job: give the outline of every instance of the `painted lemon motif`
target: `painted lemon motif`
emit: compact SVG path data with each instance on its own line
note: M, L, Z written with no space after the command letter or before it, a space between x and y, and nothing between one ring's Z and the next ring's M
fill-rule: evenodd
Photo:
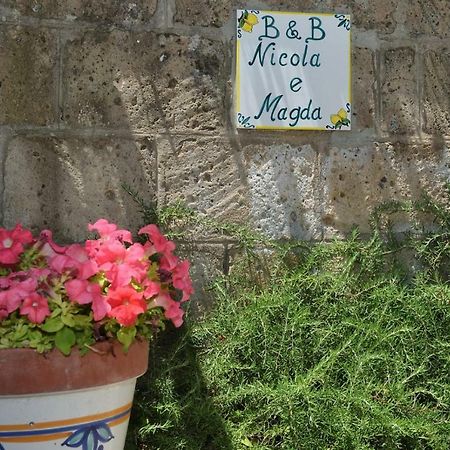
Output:
M350 124L350 120L347 117L347 112L343 109L345 108L341 108L337 113L330 116L330 119L335 128L335 129L339 129L343 126L347 126Z
M249 13L246 9L242 14L238 21L239 22L239 26L243 31L248 32L252 32L253 28L259 21L256 15L252 13Z

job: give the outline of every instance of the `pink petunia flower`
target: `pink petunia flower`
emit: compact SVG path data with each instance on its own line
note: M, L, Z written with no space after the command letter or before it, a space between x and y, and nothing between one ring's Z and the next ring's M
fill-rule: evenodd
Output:
M173 322L174 326L178 328L182 325L184 312L179 303L174 300L166 293L159 295L152 301L152 305L162 307L164 310L165 317Z
M6 290L0 291L0 301L6 308L8 314L18 309L21 305L24 299L29 296L36 291L38 284L37 279L31 277L22 279L19 274L25 274L25 272L19 272L14 274L14 276L9 276L10 282L10 287Z
M32 293L24 300L22 305L20 309L20 314L27 315L29 320L34 323L42 323L46 317L50 315L50 312L46 298L43 297L36 293Z
M102 240L117 240L121 242L125 242L132 243L132 238L131 233L127 230L118 230L116 225L108 222L106 219L99 219L93 224L89 224L88 227L89 231L97 231L100 236Z
M153 224L150 224L140 229L138 233L141 234L147 234L157 253L168 253L172 252L175 248L175 244L171 241L170 241L162 234L157 226Z
M160 264L160 268L167 271L172 271L178 265L180 261L178 257L170 253L166 253L161 257Z
M78 278L81 279L87 279L94 275L98 271L98 267L95 261L89 259L87 252L80 244L74 244L66 248L65 254L56 254L49 259L49 266L58 273L61 274L67 271L75 271Z
M136 322L138 315L143 313L147 310L147 305L143 298L142 292L138 292L131 287L120 287L116 289L109 289L107 297L109 303L111 307L111 309L108 315L115 318L118 322L120 324L124 326L133 326Z
M22 228L21 224L17 224L13 230L7 230L0 227L0 263L5 264L16 264L19 260L19 256L24 252L24 246L32 242L33 242L33 237L30 231Z
M189 275L189 269L190 265L188 261L184 260L184 261L180 262L177 266L173 271L173 277L172 275L173 282L173 286L177 289L182 290L183 294L182 302L187 301L194 292L191 279Z
M65 282L65 288L70 300L80 304L92 304L92 308L94 315L94 320L98 321L104 318L108 314L111 309L106 297L102 294L100 285L96 283L92 283L86 280L75 279Z
M144 283L145 291L144 289L144 294L145 298L149 299L161 293L161 283L149 280Z

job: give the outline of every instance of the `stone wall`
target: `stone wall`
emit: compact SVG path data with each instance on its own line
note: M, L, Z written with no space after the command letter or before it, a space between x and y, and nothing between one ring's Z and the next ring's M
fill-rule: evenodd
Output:
M364 232L369 230L368 218L372 207L385 199L417 198L424 191L437 198L443 196L443 184L450 176L450 11L447 0L273 0L246 2L225 0L0 0L0 219L4 226L12 226L19 221L35 230L51 226L60 240L83 239L86 223L102 216L132 229L140 223L139 209L120 186L126 182L148 200L162 205L179 198L198 211L216 219L252 224L273 238L327 239L344 235L355 224ZM234 47L235 9L244 6L262 9L352 13L353 105L352 132L281 132L235 131L232 118L232 78ZM199 284L228 266L229 244L218 237L198 234L188 250L194 262L194 274Z

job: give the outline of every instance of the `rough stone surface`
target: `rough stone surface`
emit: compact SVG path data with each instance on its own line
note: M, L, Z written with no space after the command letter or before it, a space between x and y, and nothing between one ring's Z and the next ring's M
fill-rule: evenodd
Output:
M390 49L385 51L383 59L383 72L381 92L382 100L382 109L381 113L383 120L382 129L387 132L395 134L412 134L418 131L418 118L419 118L416 79L416 58L414 50L408 47L400 47L402 48Z
M246 148L248 188L249 192L252 218L256 229L272 238L281 239L297 238L302 239L317 239L321 237L320 216L320 205L316 195L316 191L319 172L316 153L310 145L294 147L284 143L274 145L251 145Z
M412 35L420 35L425 34L442 37L450 37L450 10L448 0L408 0L406 8L406 18L405 25Z
M341 0L327 0L323 1L307 0L300 2L296 0L267 0L258 7L263 10L297 11L302 12L324 12L349 13L353 15L353 22L358 28L375 29L385 33L391 33L395 27L395 23L393 15L397 6L397 0L370 0L363 2L356 0L345 1ZM250 6L247 2L232 0L176 0L176 9L175 20L186 25L197 25L219 27L230 20L234 23L236 9L242 9Z
M345 149L331 148L329 154L323 158L320 177L323 181L324 201L324 209L322 218L327 238L348 233L355 224L364 233L370 231L369 216L375 206L386 200L404 200L419 199L424 192L438 200L444 199L444 183L450 178L450 153L448 147L440 145L396 144L376 144ZM410 223L397 223L396 231L404 231L410 229Z
M57 88L55 79L57 79L55 70L57 62L56 45L57 38L55 33L44 29L40 30L18 26L0 26L0 124L14 125L19 124L26 124L45 125L50 124L56 120L56 96Z
M227 75L224 70L225 49L223 45L196 36L190 37L144 33L137 34L118 31L109 33L99 32L86 33L67 43L67 51L64 63L64 121L72 126L97 126L118 127L142 131L158 129L164 132L171 130L192 131L214 131L223 127L225 119L224 106Z
M353 102L352 115L355 120L352 125L352 130L356 130L374 127L375 109L375 92L376 88L375 67L375 56L372 50L365 48L354 48L352 58L352 94Z
M117 0L3 0L0 5L6 7L11 14L18 14L43 19L65 19L69 21L77 21L79 20L93 22L101 21L117 23L131 24L145 22L149 20L155 13L157 5L157 0L135 0L131 1Z
M203 137L178 137L174 139L163 139L158 142L158 183L159 205L166 205L180 199L189 207L200 213L223 222L243 223L249 219L249 207L245 184L246 180L245 169L241 154L237 151L225 140Z
M131 140L114 138L92 140L82 139L33 138L18 137L10 142L5 165L4 220L6 226L12 226L18 221L36 232L43 228L51 228L59 239L72 240L80 240L86 237L88 223L100 218L105 218L134 231L142 223L138 208L122 187L123 182L130 185L147 200L152 200L155 190L154 143L149 139Z
M199 317L209 310L212 306L213 296L210 287L212 282L224 273L224 246L219 244L190 244L184 243L177 245L176 254L182 258L188 258L191 264L190 273L193 280L194 292L189 303L187 305L187 310L189 314L195 317Z
M425 58L424 93L424 132L431 134L450 135L450 49L446 48L438 51L430 51L426 53Z

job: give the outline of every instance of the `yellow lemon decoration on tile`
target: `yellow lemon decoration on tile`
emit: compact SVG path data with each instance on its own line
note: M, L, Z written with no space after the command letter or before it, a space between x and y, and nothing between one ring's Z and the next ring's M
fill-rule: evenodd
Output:
M347 112L343 109L345 108L340 108L340 109L337 113L330 116L330 119L335 129L339 129L343 126L347 126L350 124L350 120L347 117Z
M252 13L250 13L246 10L247 11L244 11L239 19L239 26L243 31L248 32L252 32L253 28L259 21L256 15Z

